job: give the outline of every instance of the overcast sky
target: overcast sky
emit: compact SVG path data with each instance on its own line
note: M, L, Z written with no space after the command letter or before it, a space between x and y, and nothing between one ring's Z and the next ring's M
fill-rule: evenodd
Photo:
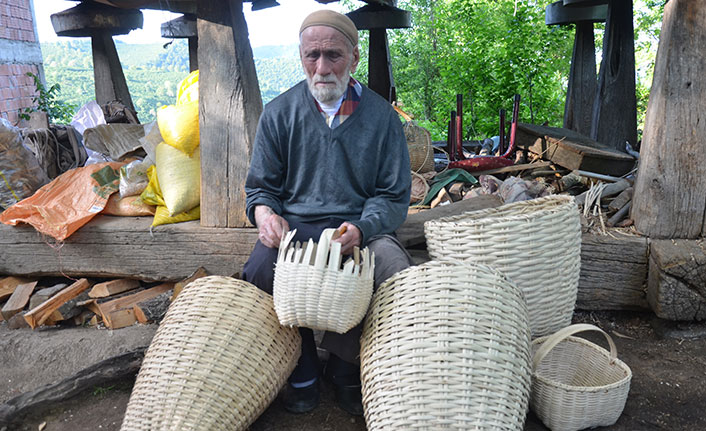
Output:
M298 28L305 17L314 10L323 9L341 10L341 6L336 2L326 5L321 4L313 0L279 0L280 6L253 12L250 10L251 6L249 2L244 4L244 12L246 17L252 47L256 47L268 45L287 45L298 43ZM143 9L144 23L143 28L114 38L127 43L151 43L160 42L165 43L169 40L161 38L160 31L161 23L168 21L181 15L163 11L151 10ZM79 2L59 0L33 0L38 33L40 42L45 42L61 40L69 40L69 38L56 36L50 21L51 14L76 6Z

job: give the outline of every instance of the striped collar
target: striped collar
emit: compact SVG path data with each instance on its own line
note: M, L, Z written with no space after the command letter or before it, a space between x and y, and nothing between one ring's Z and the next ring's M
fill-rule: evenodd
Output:
M330 119L321 107L318 101L315 100L317 108L331 128L335 128L346 120L354 111L357 107L360 101L362 90L362 86L358 81L351 77L350 78L349 83L338 111Z

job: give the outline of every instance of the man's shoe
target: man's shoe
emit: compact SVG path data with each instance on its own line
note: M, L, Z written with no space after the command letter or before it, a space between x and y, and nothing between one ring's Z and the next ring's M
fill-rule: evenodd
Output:
M285 409L289 412L299 414L311 411L318 406L320 399L319 382L317 381L308 386L300 388L294 388L291 384L287 383L282 395L282 401Z
M349 414L356 416L363 416L362 396L361 391L361 386L356 384L351 385L335 384L334 382L334 387L336 399L338 406Z

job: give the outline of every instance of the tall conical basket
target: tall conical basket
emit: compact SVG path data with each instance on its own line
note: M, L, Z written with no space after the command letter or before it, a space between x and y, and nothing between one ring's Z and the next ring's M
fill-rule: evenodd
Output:
M493 266L505 274L521 288L527 301L530 318L530 325L533 337L550 334L570 324L577 296L580 266L581 229L578 209L573 197L565 195L552 195L546 197L513 203L490 209L479 210L426 222L424 228L430 258L439 260L452 259Z
M245 430L271 403L296 365L299 356L301 341L297 329L282 327L277 320L270 295L259 290L253 284L227 277L209 276L194 281L186 286L168 310L149 347L138 375L129 401L121 429L125 431L166 430Z
M522 430L529 402L530 380L530 339L527 308L519 288L498 271L485 266L460 263L431 261L396 273L378 288L365 321L361 342L361 377L365 419L369 430L453 429L460 430Z
M333 241L336 229L325 229L316 244L312 239L303 245L293 242L296 229L284 235L281 242L274 274L273 293L275 310L281 324L287 326L295 326L344 333L361 322L367 311L372 296L374 269L374 254L366 248L359 250L356 246L353 256L344 263L340 243Z

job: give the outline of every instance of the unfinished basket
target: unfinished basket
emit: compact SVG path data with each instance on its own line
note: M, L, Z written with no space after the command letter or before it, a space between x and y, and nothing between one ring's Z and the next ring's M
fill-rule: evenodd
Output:
M495 208L469 212L459 215L427 221L424 226L428 250L432 259L450 259L461 260L493 266L505 274L521 288L527 301L533 337L550 334L570 324L577 296L580 264L581 231L578 209L573 197L564 195L552 195L546 197L508 204Z
M530 337L526 304L518 287L498 271L485 266L460 263L431 261L396 273L378 288L365 321L361 342L361 374L364 411L368 430L454 429L522 430L528 406L530 385Z
M352 258L342 264L341 244L333 241L337 229L325 229L321 235L318 244L311 239L306 244L292 243L296 230L288 232L282 239L275 268L273 292L275 310L281 324L287 326L295 326L344 333L361 322L370 304L373 288L374 264L374 253L370 253L367 248L360 250L356 247Z
M532 342L533 356L533 366L531 400L531 408L547 427L554 431L571 431L600 426L609 426L616 422L623 411L628 395L632 373L629 367L617 358L616 346L610 336L597 327L589 324L577 324L565 328L550 336L536 339ZM607 338L610 348L610 352L599 346L582 338L570 336L582 331L598 331Z
M186 286L169 308L150 345L141 367L128 404L121 430L244 430L268 407L296 365L299 356L301 340L297 330L279 325L273 307L271 296L246 282L227 277L211 276L198 279Z

